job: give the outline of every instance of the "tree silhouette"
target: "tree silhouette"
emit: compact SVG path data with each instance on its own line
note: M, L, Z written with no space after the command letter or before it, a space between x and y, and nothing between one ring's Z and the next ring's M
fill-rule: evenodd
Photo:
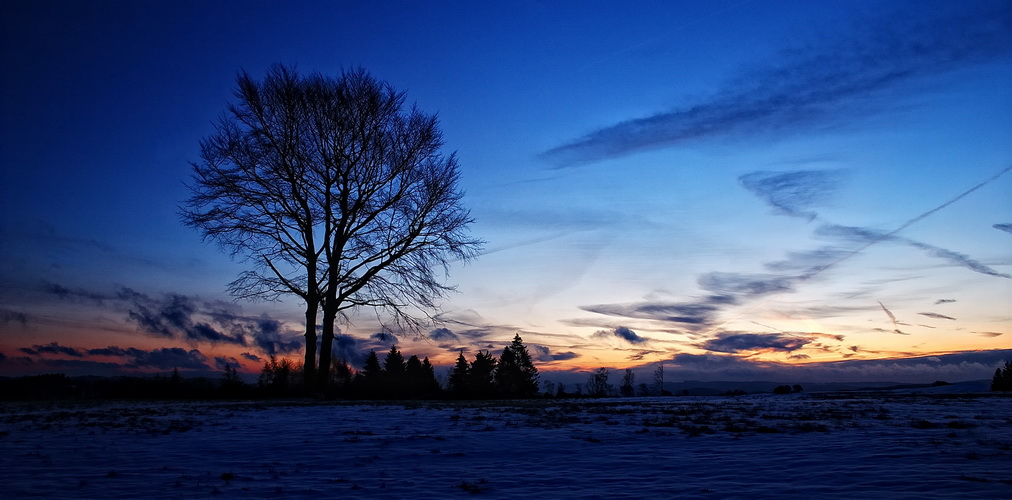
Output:
M456 363L449 376L448 383L448 389L455 397L465 397L468 391L469 365L461 349L456 362Z
M1005 362L1003 367L1000 367L996 370L990 387L991 391L1012 391L1012 361Z
M631 369L626 369L623 377L623 381L620 387L620 392L623 397L632 397L634 394L635 375Z
M587 386L587 395L594 397L604 397L610 395L613 389L613 387L608 383L609 373L608 369L602 367L593 371L588 379Z
M497 362L496 358L487 351L479 351L468 368L466 385L469 396L477 398L490 398L496 395L494 380L494 374Z
M362 389L366 396L370 396L374 397L379 394L384 386L385 373L382 368L378 357L375 351L370 351L363 365L363 369L361 373L362 377Z
M440 385L436 377L434 367L426 356L422 361L422 382L423 394L430 395L439 393L441 389Z
M292 293L306 304L304 380L325 383L329 374L336 322L358 307L378 308L392 315L396 322L414 329L451 287L439 282L437 268L447 272L450 260L468 260L476 255L482 242L466 235L472 221L458 189L459 171L456 156L441 153L443 142L436 117L404 106L404 95L361 69L342 73L337 79L320 75L301 76L293 69L274 64L261 82L242 72L237 78L236 102L230 105L211 135L201 142L201 162L192 164L191 194L180 214L184 222L252 266L228 286L231 293L238 298L275 300ZM316 324L319 311L323 315L318 364Z
M505 347L498 361L495 373L495 384L499 395L505 397L517 397L522 398L535 396L538 392L538 370L533 364L529 353L520 336L516 334L510 345Z

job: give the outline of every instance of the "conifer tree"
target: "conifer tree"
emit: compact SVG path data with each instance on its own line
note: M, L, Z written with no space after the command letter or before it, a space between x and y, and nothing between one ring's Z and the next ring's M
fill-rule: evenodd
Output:
M436 378L434 368L427 357L425 357L422 362L423 378L423 387L425 394L433 395L439 393L441 389L439 383Z
M374 351L371 350L364 363L362 373L364 384L365 397L380 397L383 385L384 373L377 355Z
M448 390L457 397L463 397L467 395L468 389L467 384L469 376L469 365L461 349L454 367L450 374L448 381Z
M529 353L520 336L516 334L510 345L505 347L499 359L495 374L495 384L500 396L509 397L532 397L538 394L538 372L532 361Z
M421 396L424 392L424 370L421 362L417 355L412 355L405 364L405 375L404 384L405 395L412 397Z
M990 388L993 391L1012 391L1012 361L1006 361L1003 367L1000 367L995 371Z
M496 396L494 380L494 374L497 361L495 357L488 351L478 351L468 370L467 386L471 397L480 398L491 398Z
M399 397L404 395L406 376L406 368L405 361L399 350L397 350L396 345L392 345L384 360L384 366L386 386L385 391L387 396Z

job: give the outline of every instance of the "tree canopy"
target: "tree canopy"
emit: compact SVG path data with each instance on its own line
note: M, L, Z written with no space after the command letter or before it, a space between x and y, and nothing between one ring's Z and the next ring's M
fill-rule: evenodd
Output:
M335 78L318 74L300 75L292 68L275 64L259 82L244 71L237 76L235 98L210 135L201 142L201 161L192 163L191 195L181 210L182 221L251 266L228 286L236 298L275 300L291 294L305 302L305 381L310 382L318 371L321 382L329 372L336 322L359 307L379 308L404 327L418 328L452 286L442 283L451 260L467 261L478 254L482 241L469 236L468 227L474 221L462 203L457 156L442 153L443 142L436 117L404 104L404 95L361 69L344 72ZM317 317L322 310L323 320L318 362L317 357Z

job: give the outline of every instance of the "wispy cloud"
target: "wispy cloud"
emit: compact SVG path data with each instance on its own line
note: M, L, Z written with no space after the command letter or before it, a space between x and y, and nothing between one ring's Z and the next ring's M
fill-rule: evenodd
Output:
M991 227L1005 232L1012 233L1012 223L1002 223L1000 224L995 224Z
M538 344L529 345L533 360L543 362L560 361L574 359L580 356L580 355L572 351L561 352L557 353L552 353L550 348L546 346Z
M825 40L809 40L762 67L739 75L709 97L681 107L603 127L584 136L546 151L542 156L561 167L630 154L641 150L707 140L737 137L775 137L786 134L820 130L887 109L896 96L891 92L906 82L1006 57L1012 52L1012 11L1004 2L966 3L933 4L928 8L907 9L860 23Z
M902 334L906 334L899 329L897 320L894 314L884 305L879 301L878 303L890 320L892 324L893 328L893 333Z
M592 335L593 337L610 339L611 338L618 338L631 344L641 344L647 342L649 339L640 336L630 329L623 326L612 330L601 330L596 332Z
M747 352L751 353L760 352L791 352L801 349L810 343L812 339L790 335L776 333L772 334L763 334L736 332L721 332L713 338L698 345L700 348L710 351L729 353Z
M177 368L184 370L209 370L208 358L197 349L187 349L176 347L147 350L130 347L109 346L102 348L87 349L65 346L53 341L52 343L19 348L21 352L39 358L47 365L67 367L93 367L121 369L153 369L166 370ZM119 358L117 362L96 361L94 357ZM76 359L52 359L51 356L69 356Z
M1004 278L1012 278L1012 275L1000 272L964 254L918 241L896 235L896 231L887 233L869 228L847 226L832 224L825 224L816 229L816 234L822 236L848 240L868 245L880 242L890 242L902 244L925 251L930 255L943 259L960 266L982 274Z
M803 171L777 172L758 171L740 176L739 181L745 188L766 202L781 214L812 220L818 215L810 209L829 200L839 187L842 176L838 170L805 170Z
M23 326L27 326L30 317L25 313L6 309L0 309L0 325L4 325L10 323L17 323Z
M972 351L916 357L910 354L890 353L890 359L853 359L834 362L793 364L764 361L728 354L694 354L682 353L674 356L665 364L665 375L675 380L757 380L825 382L888 381L922 383L937 380L946 380L952 382L983 379L993 374L996 367L1012 356L1012 350L993 350L989 351ZM854 354L862 351L859 346L853 346Z
M920 312L919 315L921 315L932 318L937 319L953 320L955 322L956 318L936 313L930 312Z
M66 355L74 357L82 357L86 354L79 349L63 346L56 342L43 345L34 345L30 347L23 347L18 349L22 352L31 355Z
M646 301L642 302L625 304L605 304L580 306L585 311L617 317L653 320L677 324L690 329L708 326L712 323L715 314L719 312L725 305L735 302L734 297L714 295L700 299L695 302Z

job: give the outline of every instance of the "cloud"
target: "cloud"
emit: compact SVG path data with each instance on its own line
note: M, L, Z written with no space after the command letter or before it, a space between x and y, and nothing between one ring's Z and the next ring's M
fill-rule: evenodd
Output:
M1007 232L1012 233L1012 223L1002 223L1000 224L994 224L992 227L999 230Z
M1012 350L990 350L986 351L971 351L915 357L909 354L891 358L870 360L854 359L831 362L809 363L785 363L766 361L729 354L697 354L679 353L665 363L665 378L672 380L751 381L770 381L810 383L823 382L839 383L866 382L927 383L939 380L954 382L988 379L993 375L996 367L1012 357ZM855 357L861 350L859 346L851 346Z
M227 367L236 367L241 364L238 359L230 356L215 356L214 359L216 368L223 370Z
M709 351L728 353L749 352L791 352L803 348L812 341L810 339L784 334L761 334L734 332L721 332L714 338L703 343L698 346Z
M782 214L812 220L818 215L809 209L817 206L830 198L839 184L841 176L840 171L826 170L807 170L803 171L781 172L758 171L740 176L739 181L743 186Z
M673 302L651 301L627 304L606 304L581 306L581 310L617 317L654 320L679 324L690 328L704 326L711 324L714 315L724 306L736 302L733 297L721 295L715 295L703 298L696 302Z
M868 244L886 241L903 244L926 251L930 255L937 257L979 273L992 276L1012 279L1012 275L999 272L963 254L950 250L896 235L897 231L886 233L868 228L857 227L832 224L825 224L816 229L816 234L822 236L843 239Z
M428 335L431 340L439 342L443 345L449 345L453 343L460 343L460 338L450 330L446 328L438 328L431 331Z
M933 304L937 305L947 303L953 303L957 301L954 299L939 299Z
M18 350L30 355L66 355L79 358L84 356L85 353L78 349L60 345L56 342L52 342L44 345L33 345L31 348L23 347Z
M833 247L823 247L818 249L799 252L788 252L787 258L783 260L766 263L764 265L769 271L784 272L795 272L804 275L809 275L817 271L825 268L837 261L842 259L849 253L845 250Z
M294 353L302 349L304 341L298 333L285 331L282 323L266 314L256 317L243 316L232 310L232 306L221 302L206 304L193 297L172 293L157 297L152 297L128 288L123 288L117 292L117 299L127 302L127 319L136 323L141 331L165 338L216 344L229 344L244 347L255 347L269 355ZM208 318L210 322L200 320L201 317Z
M821 40L810 40L770 61L766 66L740 74L708 97L646 117L627 120L601 128L584 136L546 151L542 157L563 166L622 156L649 149L707 140L740 137L776 138L785 134L822 130L850 122L859 117L872 116L891 106L901 96L896 92L902 83L1008 57L1012 44L1012 10L1001 2L968 5L934 4L932 9L914 8L854 23L854 27Z
M104 370L114 368L118 370L123 368L132 369L154 368L164 370L176 368L187 370L208 370L207 359L199 350L194 349L188 350L176 347L147 350L130 347L109 346L102 348L83 349L65 346L53 342L49 344L18 348L22 352L34 356L67 355L77 359L72 360L47 358L42 361L46 366L77 368L100 368ZM107 362L84 359L92 356L121 358L122 363ZM66 363L69 361L76 361L76 363Z
M257 362L261 361L261 357L251 353L247 352L244 352L240 355L245 359L251 361Z
M26 327L30 318L24 313L6 309L0 309L0 325L5 325L9 323L18 323Z
M269 355L297 353L303 348L304 341L291 333L282 334L281 323L264 314L254 322L245 324L246 331L250 333L253 339L253 344Z
M610 338L617 337L631 344L641 344L649 341L649 339L641 337L627 327L622 326L612 330L601 330L596 332L591 336L599 338Z
M724 296L741 296L752 297L793 291L793 284L801 278L797 276L792 276L768 274L749 274L725 272L710 272L699 277L697 281L702 289Z
M80 288L74 289L70 289L59 284L46 282L42 284L42 289L44 293L54 296L62 300L89 302L102 304L111 297L101 293L90 291Z
M160 348L149 351L141 351L133 357L132 361L126 364L127 367L144 368L155 368L165 370L175 368L193 370L204 370L208 368L207 359L201 352L195 349L188 350L178 347Z
M335 338L332 351L334 360L343 360L355 366L359 366L365 361L367 354L359 347L357 339L348 335L336 335Z
M928 317L937 319L956 320L956 318L936 313L928 312L920 312L922 313L917 313L919 314Z
M383 331L384 332L378 332L371 335L370 338L371 339L381 343L392 344L397 344L398 340L397 336L392 333Z
M899 329L897 320L894 314L884 305L879 301L878 303L883 311L888 317L893 325L893 329L894 333L903 334Z
M579 357L580 355L574 352L570 351L559 353L552 353L549 347L543 345L533 344L529 344L531 356L534 361L547 362L567 360Z

